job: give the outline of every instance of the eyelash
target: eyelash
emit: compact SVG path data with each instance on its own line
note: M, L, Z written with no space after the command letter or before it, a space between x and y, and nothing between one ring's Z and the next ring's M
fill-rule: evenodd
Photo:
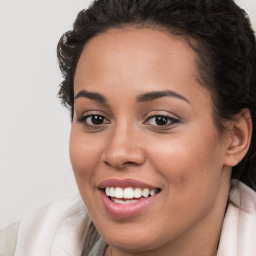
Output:
M177 119L169 116L167 115L160 115L162 114L158 115L149 116L145 122L146 125L151 119L155 118L155 124L157 121L161 121L160 122L164 120L164 122L167 122L167 124L159 125L152 125L155 127L165 127L165 128L178 123L181 121Z
M90 115L82 116L79 118L78 117L78 122L79 122L83 124L88 127L94 128L98 128L100 126L104 124L110 123L110 121L108 119L101 115L95 114L88 114ZM87 119L90 118L94 118L92 117L103 120L103 123L97 124L93 124L91 121L91 125L90 123L89 125ZM106 121L107 119L107 122L104 123L104 121Z
M156 115L149 116L144 123L144 124L153 126L155 129L155 127L160 128L168 128L171 126L180 122L181 121L177 119L169 116L168 115L164 115L158 114L160 115L154 114ZM78 118L78 122L83 124L84 125L89 128L97 128L95 129L102 127L102 125L107 124L111 123L110 122L107 118L102 115L94 114L88 114L90 115L80 116L82 117ZM93 123L92 118L96 118L94 121L100 120L100 123L97 124ZM160 122L166 122L166 124L161 125L156 123L159 121ZM150 124L150 120L152 120L155 119L154 124ZM88 123L88 119L91 118L90 123Z

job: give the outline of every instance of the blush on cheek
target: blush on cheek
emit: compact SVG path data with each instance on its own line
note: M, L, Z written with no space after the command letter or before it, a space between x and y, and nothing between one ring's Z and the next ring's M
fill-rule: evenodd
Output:
M74 140L70 140L70 146L69 150L71 163L73 168L74 172L80 175L87 172L92 164L90 160L91 159L89 150L86 149L89 147L85 147L81 142L77 142Z
M156 166L161 170L168 173L169 175L167 176L175 176L185 171L189 172L191 165L193 157L190 153L189 151L189 147L188 147L181 142L179 140L178 142L170 141L170 142L163 145L158 144L158 149L156 153L155 149L152 153L151 161L154 161L155 166Z
M85 132L84 128L81 128L81 124L73 123L70 136L70 143L69 148L70 154L70 158L74 172L78 173L76 175L87 176L91 179L97 169L97 167L102 161L102 156L105 151L106 143L107 145L106 139L108 138L105 133L96 132L94 133Z

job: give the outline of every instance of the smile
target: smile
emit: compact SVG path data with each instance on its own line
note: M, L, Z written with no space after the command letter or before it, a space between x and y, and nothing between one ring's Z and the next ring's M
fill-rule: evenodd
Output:
M150 207L156 200L161 191L161 189L137 180L129 179L121 180L112 179L101 182L98 187L100 191L103 204L107 213L114 217L119 218L129 218L134 217L143 213L149 209Z
M114 202L118 204L127 204L134 203L138 202L138 200L152 196L156 195L155 194L160 192L160 190L158 189L153 189L145 188L143 189L139 188L125 187L127 188L115 187L106 187L105 190L105 194Z

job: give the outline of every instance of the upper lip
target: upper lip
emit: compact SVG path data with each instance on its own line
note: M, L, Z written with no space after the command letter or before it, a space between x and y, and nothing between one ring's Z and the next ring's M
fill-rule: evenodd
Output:
M127 187L142 188L155 189L158 187L154 186L153 186L142 181L137 180L133 179L108 179L99 183L97 187L100 189L103 189L107 187L119 187L123 188Z

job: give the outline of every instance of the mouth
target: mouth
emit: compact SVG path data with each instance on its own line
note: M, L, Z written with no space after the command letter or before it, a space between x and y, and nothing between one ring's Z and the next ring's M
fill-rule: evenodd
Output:
M154 203L159 196L161 189L137 180L129 179L121 180L112 179L101 182L98 187L100 191L103 204L107 212L112 216L118 218L127 218L134 217L141 214L149 209Z
M152 189L148 188L139 188L127 187L123 188L119 187L106 187L106 188L102 190L104 191L107 197L113 202L119 204L130 204L138 202L138 201L143 199L148 198L157 194L161 191L159 188Z

